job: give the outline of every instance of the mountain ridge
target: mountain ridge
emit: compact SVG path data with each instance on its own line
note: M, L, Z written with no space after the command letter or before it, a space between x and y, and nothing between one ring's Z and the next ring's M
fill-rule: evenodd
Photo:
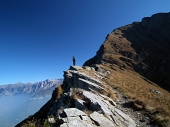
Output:
M104 62L108 63L115 64L121 67L131 69L139 73L143 76L152 81L156 83L162 87L170 91L170 66L168 66L170 63L170 35L170 22L169 24L170 18L170 13L158 13L151 16L152 17L147 17L143 18L141 22L134 22L131 24L129 24L113 30L110 34L108 34L104 42L99 49L94 57L88 60L84 63L84 66L89 66L93 64L100 64Z
M170 127L170 92L169 94L170 82L170 49L170 24L170 13L159 13L153 15L150 17L143 18L141 22L134 22L116 29L109 34L107 36L104 42L99 49L94 57L88 60L81 66L71 66L68 70L64 71L64 82L53 91L51 99L37 112L20 123L15 126L18 127L27 124L32 120L31 124L38 126L39 123L41 126L46 125L59 127L76 126L84 126L97 127L95 126L110 127L123 126L134 127L138 126L143 127L148 126L153 127L157 126L164 127Z
M63 79L50 79L52 80L47 79L46 80L38 82L32 83L19 83L21 82L14 84L12 84L0 85L0 96L10 96L20 94L36 94L36 93L41 91L41 90L54 89L59 85L62 84Z

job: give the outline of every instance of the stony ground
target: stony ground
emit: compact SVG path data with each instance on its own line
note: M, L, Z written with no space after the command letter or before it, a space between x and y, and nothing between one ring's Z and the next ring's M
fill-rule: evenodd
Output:
M136 122L136 126L139 127L157 127L157 125L151 125L151 121L152 121L146 114L144 111L140 111L133 109L131 104L130 103L130 99L129 99L123 95L123 93L119 91L118 90L113 88L113 91L119 95L119 97L120 98L116 99L115 103L116 101L116 106L114 106L123 112L128 115ZM100 79L107 78L107 77L110 73L110 71L105 71L104 73L96 72L94 74L96 78Z
M150 122L151 121L149 117L146 115L145 114L143 111L136 111L133 109L132 108L130 104L129 105L129 100L120 93L119 92L120 97L118 100L117 98L116 105L117 103L116 108L117 108L119 109L128 115L136 122L136 126L139 127L156 127L155 125L151 125Z
M83 67L73 66L68 70L64 71L64 83L60 86L53 92L52 99L46 106L39 111L39 114L44 114L45 118L48 118L48 122L55 127L72 127L70 126L79 127L95 127L99 126L104 127L157 127L150 125L150 119L141 111L137 111L133 110L131 105L129 104L129 100L120 92L116 89L113 89L109 86L105 84L104 80L108 75L111 71L105 71L97 70L93 67ZM114 101L108 94L119 94L119 97Z

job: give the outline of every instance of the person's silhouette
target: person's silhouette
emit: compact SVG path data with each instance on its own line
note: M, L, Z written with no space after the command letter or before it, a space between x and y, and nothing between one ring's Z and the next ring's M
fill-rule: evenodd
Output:
M76 62L76 60L74 56L73 57L72 61L73 59L73 66L75 66Z

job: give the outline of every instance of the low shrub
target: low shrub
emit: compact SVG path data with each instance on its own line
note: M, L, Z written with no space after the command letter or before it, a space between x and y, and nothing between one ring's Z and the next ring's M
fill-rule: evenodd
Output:
M61 86L58 86L57 89L57 98L58 100L63 92L63 90Z

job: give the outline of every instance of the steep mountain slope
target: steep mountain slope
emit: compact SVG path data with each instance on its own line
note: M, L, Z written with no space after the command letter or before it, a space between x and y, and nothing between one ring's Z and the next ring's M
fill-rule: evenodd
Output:
M68 126L70 127L74 126L76 127L80 126L85 127L95 127L100 126L104 127L109 126L109 127L120 126L124 127L125 126L131 127L135 127L136 125L135 121L128 115L124 113L116 107L116 103L109 97L107 95L107 91L109 88L102 80L103 75L99 72L95 71L94 67L85 67L71 66L69 70L64 71L64 79L65 79L64 83L53 91L52 98L35 114L16 126L16 127L29 124L29 120L30 121L37 126L41 126L46 125L45 120L47 118L51 126L57 126L64 127ZM110 72L105 72L106 75Z
M97 52L96 56L85 62L83 66L71 66L69 70L64 71L64 80L63 84L55 89L52 94L52 98L36 113L15 126L18 127L28 125L30 124L38 126L45 126L47 125L64 127L69 126L87 126L94 127L98 126L105 127L136 127L134 126L143 127L149 126L152 127L159 126L170 127L170 93L166 90L170 90L170 34L170 13L159 13L147 18L143 18L141 22L136 22L116 29L107 36L105 41Z
M158 125L161 126L168 127L170 121L169 117L170 105L170 94L152 82L146 79L137 73L133 71L120 68L116 65L112 65L107 63L108 64L93 65L93 67L85 66L71 66L69 70L64 71L64 81L62 85L56 88L53 92L52 97L40 110L17 125L16 127L32 125L39 126L52 126L56 127L75 126L75 127L82 126L90 126L94 127L98 126L107 127L105 126L114 127L126 127L124 126L133 127L137 126L141 127L145 127L147 126L154 127Z
M43 91L43 94L47 93L47 90L50 90L50 92L54 90L57 86L62 84L63 79L53 79L51 80L47 79L47 80L39 82L33 83L21 83L5 85L0 85L0 96L8 96L20 94L31 94L35 96L37 96L41 94ZM35 94L37 95L34 95Z
M97 52L96 56L87 61L86 61L84 65L88 65L104 63L104 62L112 64L115 64L119 66L127 69L131 69L136 71L148 79L156 83L162 87L170 91L170 65L169 67L170 61L170 13L159 13L151 16L152 17L147 17L143 18L141 22L134 22L131 24L118 28L114 30L109 34L107 35L106 39L100 48Z

